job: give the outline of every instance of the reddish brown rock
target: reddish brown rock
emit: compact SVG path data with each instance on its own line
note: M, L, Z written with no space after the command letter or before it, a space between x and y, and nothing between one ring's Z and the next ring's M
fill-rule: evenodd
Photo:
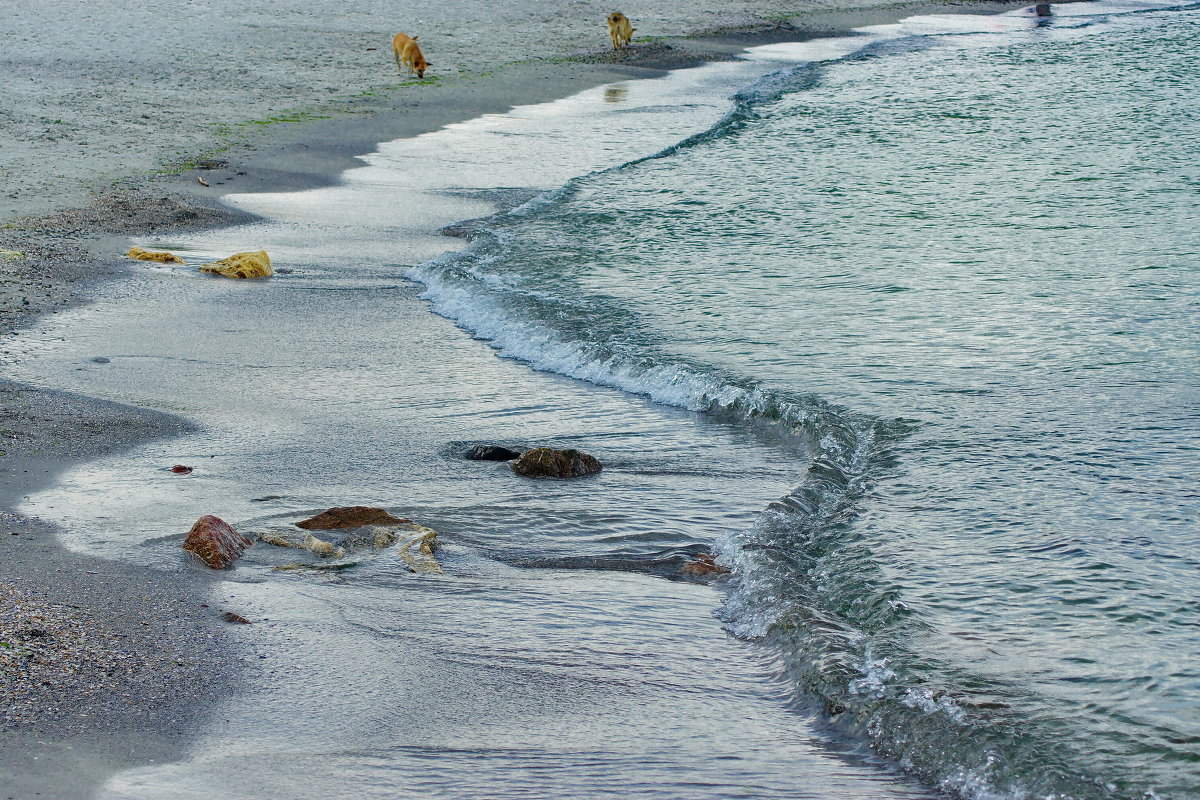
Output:
M361 527L367 525L385 525L407 523L412 520L396 517L382 509L364 506L349 506L332 508L295 524L300 528L312 530L328 530Z
M243 536L227 523L214 515L207 515L198 519L189 532L182 548L192 553L214 569L223 569L230 566L252 542Z
M190 474L193 470L193 468L189 466L177 464L170 468L170 471L177 474Z
M709 580L730 573L729 569L716 563L714 556L708 553L702 553L693 560L684 565L681 571L683 575L704 580Z
M513 471L522 476L534 478L548 478L565 479L597 473L602 470L602 466L598 460L589 454L573 449L558 450L550 448L537 448L524 453L511 464Z

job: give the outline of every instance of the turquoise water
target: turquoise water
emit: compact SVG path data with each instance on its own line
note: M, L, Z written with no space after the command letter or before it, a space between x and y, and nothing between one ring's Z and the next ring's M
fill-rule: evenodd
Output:
M797 706L835 735L861 743L935 787L968 797L1200 797L1200 559L1195 550L1200 479L1200 139L1200 16L1194 8L1121 12L1087 5L1064 8L1050 24L887 39L843 59L783 69L741 90L735 111L711 129L651 158L581 178L510 213L475 226L471 247L414 270L436 308L513 359L746 425L782 429L814 449L816 460L800 485L723 542L724 559L736 568L720 613L729 631L772 654Z

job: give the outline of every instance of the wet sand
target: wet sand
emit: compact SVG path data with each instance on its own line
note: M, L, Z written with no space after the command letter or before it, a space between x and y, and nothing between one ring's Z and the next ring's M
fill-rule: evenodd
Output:
M76 21L55 20L56 8L25 16L4 41L4 58L29 85L0 117L0 136L17 143L4 160L5 196L0 208L0 324L0 362L37 317L85 300L93 281L120 278L128 235L216 226L240 219L216 203L225 191L284 191L328 184L378 142L415 135L518 104L559 98L584 88L718 58L772 39L792 40L947 7L892 5L864 10L824 10L793 18L795 29L763 4L704 0L681 9L655 2L635 24L638 36L667 37L708 28L709 35L643 43L620 60L605 52L604 9L583 3L547 14L523 4L455 4L422 11L411 32L421 32L433 67L425 83L398 80L387 49L393 14L344 14L341 6L307 3L308 14L211 8L206 19L168 25L174 2L159 2L140 9L132 27L154 35L155 47L172 55L80 55L89 36L116 36L116 18L128 23L129 10L116 3L94 5ZM51 526L10 513L23 496L52 481L65 467L151 439L186 433L189 424L180 418L2 382L3 413L0 425L0 593L30 612L0 617L0 638L47 662L55 653L63 668L53 684L0 661L0 695L14 710L0 719L0 782L12 796L78 797L119 768L177 757L204 721L211 700L237 688L238 665L256 659L227 641L203 572L183 566L172 574L84 557L60 549ZM1009 5L968 4L951 8L977 13ZM140 122L115 117L124 108ZM101 34L79 27L100 22Z

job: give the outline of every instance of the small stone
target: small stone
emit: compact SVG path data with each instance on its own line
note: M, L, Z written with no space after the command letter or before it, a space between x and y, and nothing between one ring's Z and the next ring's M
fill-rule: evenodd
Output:
M205 515L197 520L189 532L182 548L192 553L214 569L223 569L228 567L252 544L251 540L243 536L227 523L214 515Z
M241 624L252 624L250 620L232 611L226 611L221 616L222 619L227 622Z
M523 454L510 465L515 473L527 477L565 479L598 473L602 470L602 466L598 460L589 454L573 449L558 450L550 448L536 448Z
M380 508L361 506L331 508L312 517L297 523L297 527L312 530L329 530L361 527L367 525L380 525L409 523L411 520L394 516Z
M177 474L189 474L193 472L193 468L185 465L176 464L170 468L170 471Z
M489 461L509 461L518 458L521 453L502 446L494 445L477 445L465 455L468 460Z

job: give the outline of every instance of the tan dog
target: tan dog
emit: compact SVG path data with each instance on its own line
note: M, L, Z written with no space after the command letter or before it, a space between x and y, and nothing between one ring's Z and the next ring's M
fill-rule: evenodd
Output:
M417 42L419 36L410 37L403 33L397 33L394 38L392 48L398 71L402 73L402 65L408 65L410 74L415 73L419 79L423 79L425 70L431 65L425 58Z
M608 16L607 22L608 27L614 50L620 49L626 46L630 41L634 32L630 21L622 12L614 12Z

